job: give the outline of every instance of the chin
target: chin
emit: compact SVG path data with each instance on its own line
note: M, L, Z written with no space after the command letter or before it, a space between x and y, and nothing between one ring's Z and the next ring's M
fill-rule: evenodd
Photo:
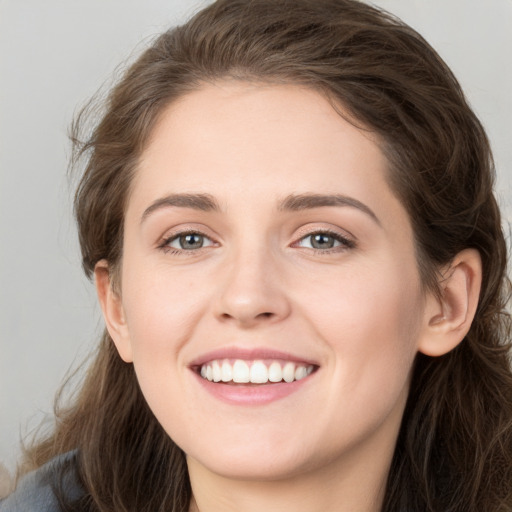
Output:
M253 481L276 481L289 479L314 469L314 464L305 462L301 457L283 457L282 454L276 453L269 456L247 452L237 454L236 458L231 457L227 457L223 455L209 458L202 457L199 459L195 459L191 456L187 456L187 462L190 468L190 464L202 466L206 471L227 479Z

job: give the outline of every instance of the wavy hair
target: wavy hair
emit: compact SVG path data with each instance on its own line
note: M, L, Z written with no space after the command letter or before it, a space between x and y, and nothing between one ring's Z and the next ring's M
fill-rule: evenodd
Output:
M107 97L102 115L88 135L84 136L91 109L83 111L71 129L76 152L72 163L81 173L74 203L85 272L91 278L96 262L105 258L115 270L122 254L124 213L134 171L160 114L168 104L205 83L227 78L276 84L294 82L319 91L360 126L375 133L389 162L389 183L408 211L414 230L418 264L425 288L438 292L438 268L447 264L464 248L476 248L482 257L483 281L478 309L470 331L457 348L442 357L416 356L410 392L388 479L383 511L512 512L512 375L510 367L511 318L506 309L511 290L506 271L507 250L498 207L493 193L494 169L488 138L449 68L418 33L388 13L355 0L219 0L196 14L190 21L159 36L126 71ZM27 451L34 468L57 454L78 448L78 475L88 495L69 510L126 512L187 511L192 496L184 455L157 422L141 394L132 365L122 362L106 330L97 354L73 403L57 412L56 432Z

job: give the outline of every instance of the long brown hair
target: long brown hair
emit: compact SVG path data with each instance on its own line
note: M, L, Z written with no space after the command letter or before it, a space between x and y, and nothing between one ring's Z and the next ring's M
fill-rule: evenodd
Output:
M388 480L383 511L512 512L512 374L510 368L511 319L506 310L510 290L506 272L507 251L498 207L493 194L494 169L489 144L484 130L467 103L459 85L448 67L422 37L395 17L355 0L218 0L184 24L161 35L126 72L108 96L102 117L85 140L82 135L86 110L77 119L72 131L75 148L74 166L83 170L74 201L85 272L90 277L97 262L105 258L115 270L122 255L124 213L133 174L157 119L166 105L202 84L224 78L273 83L298 83L324 93L336 109L340 104L355 122L376 134L389 161L389 182L407 209L414 228L418 264L425 287L438 292L438 270L464 248L477 248L483 260L483 283L478 310L469 334L456 349L439 358L417 355L410 392ZM32 466L38 466L58 453L77 449L78 475L88 495L74 509L93 511L188 511L191 494L184 454L165 433L149 409L138 386L133 367L121 361L106 331L79 393L69 408L58 411L56 432L28 450Z

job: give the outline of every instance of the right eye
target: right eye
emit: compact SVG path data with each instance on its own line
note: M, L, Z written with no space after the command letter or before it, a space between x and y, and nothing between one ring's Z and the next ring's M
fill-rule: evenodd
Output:
M166 240L163 245L164 248L170 248L175 250L188 251L196 250L213 245L214 243L211 239L200 233L194 232L187 232L174 235Z

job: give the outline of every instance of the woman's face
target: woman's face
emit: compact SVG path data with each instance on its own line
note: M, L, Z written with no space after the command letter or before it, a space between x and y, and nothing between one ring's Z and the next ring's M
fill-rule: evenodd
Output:
M223 476L271 479L331 467L335 468L390 458L407 396L411 367L424 331L425 302L417 267L411 227L406 211L386 183L386 160L371 133L361 131L343 119L319 93L294 86L270 86L227 81L205 86L169 106L164 112L141 159L127 207L121 277L122 291L118 306L119 329L113 336L123 359L133 361L141 388L158 421L196 466Z

